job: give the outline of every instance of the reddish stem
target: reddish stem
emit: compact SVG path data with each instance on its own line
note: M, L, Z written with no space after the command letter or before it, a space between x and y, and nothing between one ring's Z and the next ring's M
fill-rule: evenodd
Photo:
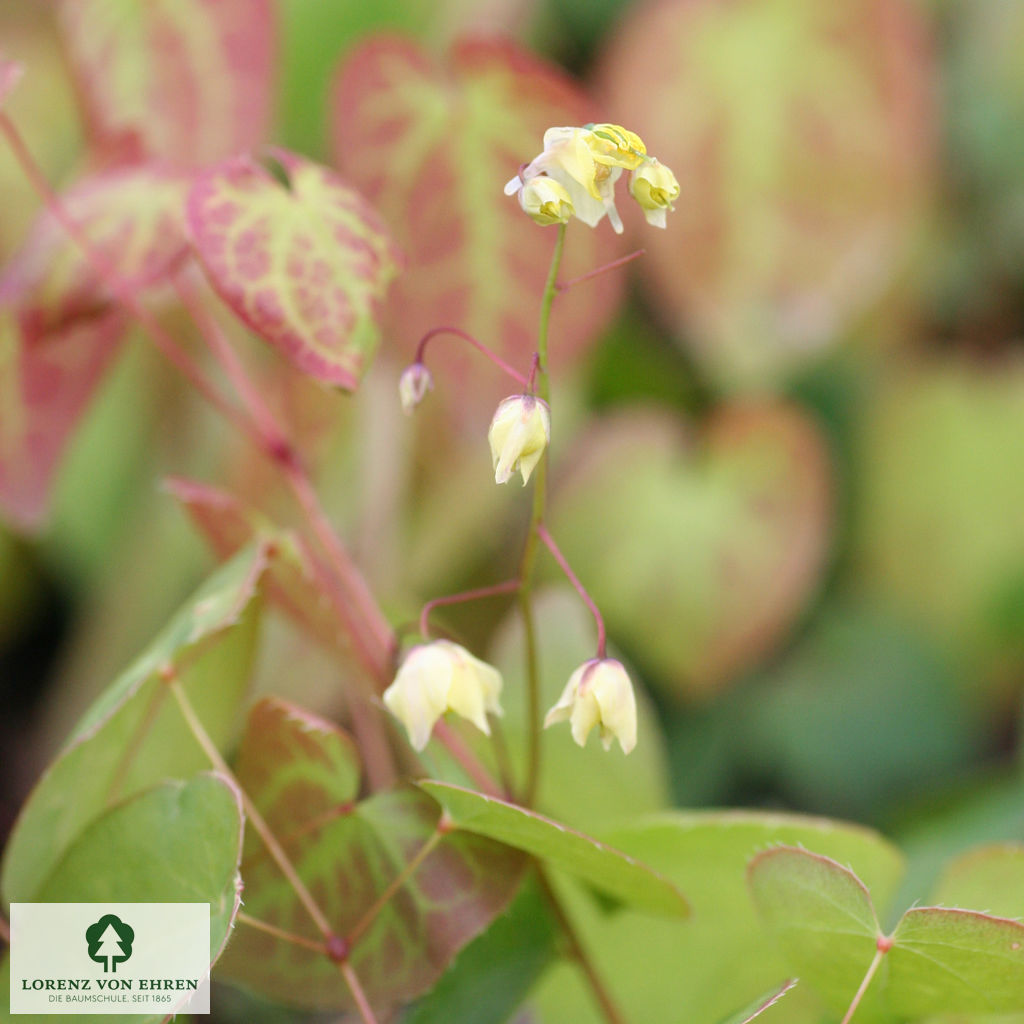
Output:
M603 618L596 604L576 575L546 528L542 523L538 523L536 527L537 534L553 556L558 564L594 617L597 629L597 653L599 658L603 659L606 655L606 631Z
M434 608L462 603L513 592L519 589L520 583L519 578L496 584L469 590L432 599L423 606L419 620L419 633L426 639L429 635L429 616Z
M450 334L458 337L466 341L473 346L507 374L525 388L527 384L527 379L492 350L467 332L455 327L442 326L431 329L420 339L415 352L414 363L423 363L427 345L432 338L441 334Z
M561 294L578 284L607 272L618 268L636 259L645 254L646 250L642 248L596 268L563 284L556 285L556 293Z

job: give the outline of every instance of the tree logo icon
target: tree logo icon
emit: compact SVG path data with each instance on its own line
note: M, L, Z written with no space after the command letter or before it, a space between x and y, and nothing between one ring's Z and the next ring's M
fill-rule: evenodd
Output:
M116 973L117 964L127 961L132 956L132 945L135 935L133 928L113 914L106 914L86 929L85 936L88 946L88 954L91 959L104 965L104 973L111 972Z

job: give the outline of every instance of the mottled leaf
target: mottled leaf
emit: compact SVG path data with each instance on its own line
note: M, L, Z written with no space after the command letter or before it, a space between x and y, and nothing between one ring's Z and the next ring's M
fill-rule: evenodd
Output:
M948 862L930 898L930 902L942 906L976 910L1009 918L1024 919L1024 842L1004 842L988 844L970 850Z
M409 269L397 286L389 317L390 332L410 355L417 339L431 327L447 324L463 328L526 370L534 348L541 295L555 239L555 229L537 226L501 188L540 151L546 128L602 120L597 107L559 70L508 43L474 40L458 45L442 69L409 41L383 37L364 43L348 57L339 74L334 95L333 136L335 160L380 210L409 256ZM552 360L557 365L592 342L614 312L622 291L622 274L610 274L596 284L582 284L557 301L553 318ZM563 278L569 280L611 259L623 250L608 223L594 230L575 222L568 231ZM498 382L490 366L460 359L459 342L439 342L457 354L452 365L473 376L474 386L460 388L460 401L488 405L509 382Z
M763 389L777 384L826 347L839 341L857 317L872 309L907 260L928 191L933 144L932 59L922 14L904 0L767 0L668 0L636 7L612 37L602 80L610 117L642 134L651 152L673 169L683 188L666 232L644 232L648 255L643 276L659 306L708 371L724 386Z
M354 390L373 355L379 339L378 319L384 295L397 269L398 253L380 219L363 198L332 172L287 151L273 151L288 182L284 185L249 157L235 157L213 167L197 176L188 199L188 223L194 247L215 289L242 320L308 374L326 382Z
M235 773L336 932L352 942L350 962L374 1007L389 1007L419 995L441 976L453 956L503 909L514 893L525 862L521 855L489 840L456 831L438 836L439 809L433 800L411 787L383 793L357 803L358 764L351 740L339 728L277 700L256 705L239 752ZM285 942L257 928L243 927L234 938L221 965L221 975L280 1001L309 1008L350 1007L352 999L337 966L321 952ZM247 833L242 869L247 914L316 943L322 938L255 832ZM416 856L423 856L376 917L364 917ZM423 854L424 842L437 844Z
M779 987L759 997L748 1006L722 1021L721 1024L747 1024L778 1003L785 994L797 984L797 979L789 979Z
M97 816L114 804L161 780L186 776L209 766L208 759L193 738L160 673L167 666L175 666L180 683L213 742L224 743L232 736L239 701L246 685L257 633L256 596L267 558L261 549L247 549L209 578L140 657L96 701L79 722L65 748L40 779L22 809L4 853L1 890L8 901L30 901L66 850Z
M255 146L263 141L271 110L275 40L272 0L60 0L58 7L61 25L92 133L101 146L132 135L145 154L195 167Z
M568 907L581 938L615 999L633 1021L656 1021L671 1024L720 1021L794 972L786 962L779 942L759 923L745 879L749 858L775 843L797 844L852 866L871 887L880 906L887 906L904 870L899 852L874 831L845 823L793 815L734 811L730 812L670 812L648 817L603 835L609 842L666 876L688 896L694 909L690 920L679 922L624 910L612 915L584 893L567 893ZM552 967L541 983L537 999L543 1024L593 1020L592 996L572 965ZM803 982L787 995L778 1019L788 1024L819 1024L827 1018L813 989Z
M720 686L774 650L817 588L827 555L831 514L831 483L826 448L815 426L790 406L749 404L724 407L712 417L700 438L688 439L673 416L653 413L625 413L607 419L584 436L566 459L571 468L553 503L552 528L556 539L603 611L611 632L655 670L652 679L677 695L699 694Z
M117 314L72 325L60 331L27 341L9 309L0 308L0 514L21 530L37 529L45 519L52 482L66 447L117 352L125 321Z
M136 294L161 283L189 255L184 230L184 205L189 176L161 165L145 164L101 172L82 180L60 197L69 217L127 287ZM24 332L32 339L76 319L93 317L109 310L113 300L103 274L51 213L44 212L37 220L23 248L15 255L0 281L0 301L16 305Z
M868 890L853 872L829 858L797 848L783 846L760 853L750 863L748 874L753 899L762 918L777 935L796 973L819 991L833 1009L841 1012L848 1007L875 954L877 941L881 932Z
M303 538L293 531L279 528L256 510L243 504L232 494L211 486L179 478L165 480L165 487L183 506L220 559L228 558L255 538L274 549L274 555L269 564L264 586L267 598L276 604L327 648L348 650L348 643L342 630L337 611L326 596L328 585L324 582L329 571Z
M440 802L459 829L489 837L533 855L550 865L570 873L633 908L672 917L685 917L690 911L684 895L668 880L635 859L586 835L525 808L460 787L428 779L419 786Z

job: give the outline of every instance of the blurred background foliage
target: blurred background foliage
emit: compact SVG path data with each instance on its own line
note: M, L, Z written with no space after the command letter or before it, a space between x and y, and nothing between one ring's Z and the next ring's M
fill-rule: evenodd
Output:
M626 244L649 252L616 278L577 286L605 311L555 378L553 531L606 612L613 644L645 684L640 751L627 762L603 760L547 736L560 779L608 778L607 803L551 780L544 806L592 828L640 806L768 806L852 818L881 827L910 853L909 893L923 892L944 855L983 839L1024 838L1024 781L1018 761L1024 646L1024 6L1016 0L655 0L425 0L373 5L347 0L278 0L277 141L358 175L358 145L331 101L340 62L373 32L403 32L440 60L454 38L470 30L509 35L582 81L595 116L632 127L678 176L683 192L664 235L628 219ZM152 634L209 565L209 556L159 482L174 473L220 481L274 512L278 498L264 471L137 341L126 348L64 456L46 529L33 538L0 529L0 664L4 826L82 707ZM413 422L400 416L394 384L417 339L407 330L389 335L358 397L328 395L250 345L247 357L264 371L319 464L322 489L394 622L411 622L427 598L512 574L526 508L522 495L490 484L484 438L494 379L437 346L436 390ZM75 95L46 6L0 0L0 40L30 71L8 105L52 179L67 182L87 164ZM329 713L339 708L334 666L285 623L270 621L256 685ZM569 667L590 654L588 634L552 571L545 606L545 687L556 694ZM437 623L516 673L515 625L500 602L439 613ZM5 152L0 151L0 257L10 257L27 231L36 203ZM510 708L509 737L523 727Z

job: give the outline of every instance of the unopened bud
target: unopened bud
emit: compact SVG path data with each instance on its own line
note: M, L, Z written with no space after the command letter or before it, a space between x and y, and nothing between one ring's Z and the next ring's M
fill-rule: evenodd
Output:
M424 364L420 362L416 362L407 367L400 377L399 386L399 394L403 410L407 415L411 414L425 396L427 392L433 389L433 381L432 376Z

